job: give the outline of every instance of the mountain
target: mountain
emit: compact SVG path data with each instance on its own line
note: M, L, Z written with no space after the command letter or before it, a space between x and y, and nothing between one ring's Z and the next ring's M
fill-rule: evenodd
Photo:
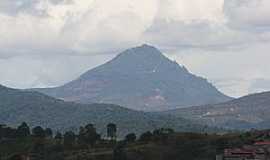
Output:
M256 128L261 129L270 128L270 92L266 92L262 93L254 94L246 96L224 103L213 105L209 105L193 107L188 108L180 109L164 112L165 114L169 114L177 117L177 116L204 123L214 126L220 126L228 128L241 129L245 129Z
M75 130L80 126L89 123L95 124L99 132L103 133L104 136L106 132L106 125L111 122L117 124L120 136L123 136L129 133L133 132L138 134L150 130L162 127L167 127L172 128L178 131L200 131L203 127L182 118L175 118L173 117L130 110L116 105L102 104L78 104L71 102L65 102L42 94L37 92L27 91L23 91L0 86L0 124L7 124L13 126L17 125L24 121L33 126L41 125L41 126L53 128L56 132L58 130L64 131L70 129Z
M87 72L75 80L60 87L43 89L35 89L35 90L48 95L68 101L73 101L87 104L92 103L108 103L121 105L131 109L147 111L153 111L173 109L177 107L217 103L227 101L231 99L220 92L211 84L207 80L192 74L185 68L167 58L156 48L148 45L143 45L138 47L126 50L110 61Z

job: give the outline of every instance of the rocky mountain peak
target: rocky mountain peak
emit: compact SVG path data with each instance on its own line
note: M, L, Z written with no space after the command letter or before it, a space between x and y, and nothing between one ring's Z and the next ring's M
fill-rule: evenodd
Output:
M122 105L132 109L148 111L152 111L172 109L178 107L215 103L230 100L230 98L218 91L212 84L208 83L206 79L191 74L185 67L181 66L176 62L171 60L164 55L156 47L145 44L124 51L110 61L102 65L90 70L75 80L62 86L55 88L38 90L44 93L54 97L63 99L67 101L74 101L82 103L106 103Z
M162 58L166 58L167 57L163 56L161 52L156 48L152 46L145 44L143 44L143 45L129 49L126 50L118 55L115 59L118 60L146 60L157 60Z
M177 62L173 61L172 61L164 55L163 55L161 51L154 47L146 44L143 44L143 45L129 49L128 49L121 53L113 59L110 61L99 67L94 70L98 70L104 72L104 70L112 71L115 73L131 74L138 73L142 74L155 73L162 73L167 72L167 73L175 71L183 73L187 73L188 72L184 67L180 66ZM86 76L93 72L88 72L84 77Z

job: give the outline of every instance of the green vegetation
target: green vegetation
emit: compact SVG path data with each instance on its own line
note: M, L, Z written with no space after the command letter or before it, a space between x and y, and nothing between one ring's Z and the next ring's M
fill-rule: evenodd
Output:
M213 160L216 154L221 153L225 148L238 147L247 144L251 144L255 141L269 139L268 134L260 135L255 132L239 133L230 133L222 135L202 133L178 133L169 128L162 128L152 131L148 131L140 135L133 133L127 134L123 140L116 138L117 125L112 123L107 125L107 136L99 134L93 124L88 124L81 127L79 132L67 131L64 133L56 132L54 135L50 128L44 129L40 126L34 127L30 133L30 127L25 123L23 123L15 129L4 125L0 125L0 152L1 160L23 160L23 157L29 157L33 159L60 160L161 160L165 159L176 160L182 159L195 160Z
M63 132L71 130L74 132L79 132L79 127L85 125L90 122L94 124L98 132L104 135L107 133L107 129L106 125L110 123L117 124L117 136L123 138L129 133L140 134L149 130L153 130L157 128L172 128L176 131L183 132L220 132L222 129L211 127L206 127L203 125L199 125L188 120L168 115L164 115L157 113L148 113L127 109L120 106L109 104L92 104L86 105L69 102L65 102L36 92L24 91L2 87L0 85L0 122L12 126L16 126L25 121L29 124L30 127L38 126L42 126L46 128L50 128L54 130Z

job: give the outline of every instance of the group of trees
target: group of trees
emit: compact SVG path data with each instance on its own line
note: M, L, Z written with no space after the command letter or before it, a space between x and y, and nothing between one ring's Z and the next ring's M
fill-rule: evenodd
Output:
M0 145L9 144L15 145L10 149L11 151L14 146L14 151L20 151L21 153L25 153L33 159L39 159L58 160L63 159L66 150L78 152L78 157L80 152L90 148L89 152L93 149L104 148L108 151L113 151L112 156L114 160L125 160L129 151L129 147L135 146L150 142L162 142L162 144L167 141L170 135L175 132L171 129L164 128L158 129L151 131L146 132L137 137L135 133L130 133L125 136L123 140L121 136L121 138L117 139L117 125L112 123L107 125L107 135L102 138L101 134L99 134L93 124L88 124L79 128L78 132L71 131L61 132L54 132L49 128L43 128L40 126L30 128L27 123L24 122L16 128L9 127L5 125L0 125ZM6 153L2 151L0 146L0 160L1 158L1 153ZM21 143L23 142L25 148L21 148ZM90 156L86 154L82 156ZM16 147L16 142L18 144ZM9 154L12 156L14 154Z
M154 140L152 141L157 141L161 140L163 141L167 139L170 135L171 134L175 133L174 132L174 130L169 128L159 128L161 129L157 129L152 132L148 131L142 134L141 135L139 139L139 141L148 142Z
M7 138L5 139L23 138L28 137L41 138L45 138L49 139L54 138L58 144L63 144L66 146L71 146L75 144L82 145L89 145L93 146L97 141L101 140L101 136L96 130L95 126L92 124L88 124L80 128L78 134L72 131L68 131L64 133L56 132L54 135L52 129L48 128L43 129L40 125L31 129L26 122L24 122L16 128L8 127L4 125L0 125L0 139ZM153 140L161 139L165 139L169 136L167 135L175 132L171 129L160 128L151 132L149 131L144 133L138 138L139 141L143 141L145 142ZM107 126L107 140L112 141L117 141L117 125L110 122ZM137 139L136 133L131 133L125 136L125 142L135 142Z
M42 127L38 126L33 128L31 132L31 130L27 123L24 122L16 128L7 127L6 125L0 125L0 139L6 138L7 139L23 138L31 136L36 137L44 138L48 137L48 138L53 136L53 133L51 129L49 128L43 129Z
M63 136L58 132L55 137L58 141L62 141L60 140L63 139L63 142L65 146L71 146L77 143L77 144L82 145L89 145L93 146L98 140L101 140L101 135L97 133L96 129L93 124L87 124L86 126L82 127L80 127L79 132L77 135L73 132L71 131L65 132Z
M102 137L97 131L93 124L88 124L79 128L79 132L67 131L63 133L59 132L54 133L50 128L43 128L38 126L31 129L26 123L23 123L16 128L8 127L4 125L0 125L0 159L3 157L9 160L22 160L16 157L22 157L21 152L28 156L33 160L40 160L44 159L49 160L64 160L65 158L73 160L97 159L96 156L103 157L106 159L118 160L139 159L152 159L161 160L161 157L166 157L166 159L187 159L191 160L196 159L213 159L217 153L222 153L225 148L229 148L240 147L247 144L253 144L254 141L269 140L269 131L261 131L242 133L233 133L222 135L201 133L175 133L171 128L162 128L146 132L137 137L135 133L129 133L122 139L121 138L117 139L117 128L116 124L111 123L107 125L107 136L103 140Z
M28 125L28 124L24 122L16 128L9 127L5 125L0 125L0 140L3 139L9 139L24 138L28 137L39 138L48 138L46 139L54 138L58 143L62 143L67 146L72 146L73 144L86 145L92 145L92 146L99 140L101 140L101 136L96 130L95 126L92 124L88 124L82 127L80 127L79 131L76 135L76 133L72 131L68 131L64 133L56 132L54 136L52 129L48 128L45 129L40 126L37 126L31 129ZM117 128L116 124L111 123L107 125L107 138L112 141L115 141L117 137Z

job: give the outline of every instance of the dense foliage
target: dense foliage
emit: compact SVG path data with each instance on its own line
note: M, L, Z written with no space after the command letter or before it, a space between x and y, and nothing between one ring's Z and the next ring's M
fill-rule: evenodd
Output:
M109 137L115 133L108 133L108 135L102 135L97 132L93 124L88 124L81 127L79 132L67 131L63 133L57 132L54 134L50 128L45 129L40 126L35 127L31 129L26 123L23 123L15 129L1 124L0 131L0 152L1 160L23 160L22 157L30 157L33 159L60 160L137 160L163 160L167 159L174 160L184 159L193 160L211 160L215 158L215 155L221 152L226 148L241 146L244 144L250 144L257 140L270 139L270 136L260 136L256 135L252 132L242 133L230 133L222 135L203 133L205 134L193 133L178 133L169 128L162 128L151 131L149 131L137 136L136 134L132 133L127 134L123 140ZM115 131L116 124L108 124L107 127L108 131Z

